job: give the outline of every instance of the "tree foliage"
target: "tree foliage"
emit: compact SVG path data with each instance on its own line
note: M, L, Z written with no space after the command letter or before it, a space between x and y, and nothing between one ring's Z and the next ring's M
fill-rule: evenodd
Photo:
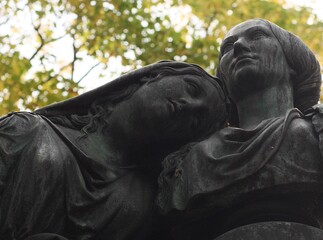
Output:
M323 22L314 14L310 8L289 6L284 0L177 0L171 1L149 0L4 0L0 4L0 99L2 103L0 114L23 109L33 109L57 101L76 96L80 88L80 83L92 69L99 65L111 69L111 59L118 58L126 69L132 69L164 59L170 59L197 63L206 69L211 74L215 73L221 40L227 31L234 25L242 21L252 18L265 18L300 36L315 53L322 64L323 48L320 43L323 42ZM84 70L80 64L84 59L89 57L97 63ZM76 79L76 72L83 70L84 75ZM59 56L60 51L66 53L63 58Z

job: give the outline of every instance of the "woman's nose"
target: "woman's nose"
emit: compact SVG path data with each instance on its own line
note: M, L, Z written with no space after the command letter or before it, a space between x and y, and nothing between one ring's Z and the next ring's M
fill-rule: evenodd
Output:
M198 111L204 108L205 106L205 105L202 99L197 99L189 97L185 98L180 98L178 101L178 102L180 105L181 110L188 111Z
M240 55L245 52L251 52L251 50L249 44L245 38L240 38L233 44L234 56L235 57L236 57Z

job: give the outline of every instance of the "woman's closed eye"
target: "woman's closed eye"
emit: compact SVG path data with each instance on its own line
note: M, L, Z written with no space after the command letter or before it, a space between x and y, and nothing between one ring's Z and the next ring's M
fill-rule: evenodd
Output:
M190 96L196 97L200 95L202 90L201 89L200 85L195 81L193 80L188 79L184 79L187 84L188 88L188 92L192 95Z

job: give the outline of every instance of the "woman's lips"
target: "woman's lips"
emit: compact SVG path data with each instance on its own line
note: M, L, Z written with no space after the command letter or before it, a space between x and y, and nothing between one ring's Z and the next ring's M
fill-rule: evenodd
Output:
M234 65L235 68L237 65L243 64L242 63L247 61L251 61L255 60L255 58L249 55L244 55L242 56L238 56L235 60L233 65Z

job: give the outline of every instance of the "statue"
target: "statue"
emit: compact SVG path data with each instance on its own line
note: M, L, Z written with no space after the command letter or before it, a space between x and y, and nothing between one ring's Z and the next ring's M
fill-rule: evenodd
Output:
M232 240L244 233L247 239L265 232L267 237L262 239L294 240L284 230L289 229L311 239L322 238L323 214L323 107L318 104L321 82L320 66L314 55L298 37L268 21L259 18L240 23L229 31L222 43L216 78L212 77L196 65L177 62L163 61L129 73L104 86L69 100L42 108L32 113L24 112L12 113L0 119L0 234L2 239L43 240L88 240L92 239L133 240Z
M93 239L148 239L157 219L154 209L154 200L157 189L157 178L161 168L161 160L167 155L186 143L201 140L216 130L224 127L226 117L224 95L218 81L196 65L177 62L163 61L129 73L99 88L69 100L48 106L31 113L27 112L11 113L0 119L0 233L1 239L51 240L76 239L80 240Z
M229 126L217 131L208 138L195 144L189 144L167 157L163 163L164 167L159 179L160 188L157 201L161 211L174 219L165 239L190 239L194 240L215 239L220 235L232 229L250 224L277 221L295 223L322 229L323 209L322 203L323 191L323 107L318 104L321 82L320 66L314 55L298 37L268 21L260 19L254 19L242 23L232 28L222 42L217 75L224 83L229 103ZM220 239L236 239L228 237Z

